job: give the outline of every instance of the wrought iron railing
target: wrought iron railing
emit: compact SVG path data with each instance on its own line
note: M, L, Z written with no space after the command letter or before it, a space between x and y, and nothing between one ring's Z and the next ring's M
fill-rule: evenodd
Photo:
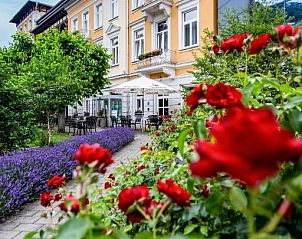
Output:
M165 64L175 64L175 51L170 50L166 49L160 49L160 50L152 51L157 53L156 54L152 54L152 52L144 54L146 56L148 56L140 60L139 61L137 67L139 69L147 68L148 67L157 66Z

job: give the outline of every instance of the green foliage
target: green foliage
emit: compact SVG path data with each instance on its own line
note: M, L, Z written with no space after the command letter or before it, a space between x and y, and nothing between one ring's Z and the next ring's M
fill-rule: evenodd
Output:
M32 106L31 95L27 87L27 83L24 79L19 77L20 67L28 62L28 57L30 54L32 43L31 39L22 34L16 34L14 40L10 48L6 49L0 49L0 125L0 155L4 151L25 147L27 144L28 140L35 136L35 129L33 125L33 114L30 106Z
M290 22L293 18L287 18L284 13L283 9L273 7L271 4L271 1L265 1L265 3L261 3L257 2L253 4L248 8L240 11L232 9L228 9L224 15L221 22L220 27L220 37L225 38L236 34L249 32L254 35L258 35L266 33L271 30L276 26L285 22Z

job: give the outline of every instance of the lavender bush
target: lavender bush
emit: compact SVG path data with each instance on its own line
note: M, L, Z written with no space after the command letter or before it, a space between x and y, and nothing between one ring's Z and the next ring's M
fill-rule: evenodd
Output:
M73 159L73 155L81 144L86 143L91 144L98 143L103 147L108 149L113 153L118 151L125 145L134 140L134 131L129 128L113 128L87 135L81 136L77 136L65 141L63 141L53 146L48 146L40 148L34 148L16 151L9 155L0 157L0 218L11 214L20 209L23 204L35 200L41 192L47 190L47 181L53 176L66 174L70 180L72 173L76 166L76 163Z

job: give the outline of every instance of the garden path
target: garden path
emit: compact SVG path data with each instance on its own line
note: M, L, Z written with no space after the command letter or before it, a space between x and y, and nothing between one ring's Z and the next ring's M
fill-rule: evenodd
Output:
M41 214L45 212L45 208L41 206L39 201L38 201L31 204L25 205L24 209L17 215L7 219L4 223L0 223L0 239L22 239L28 232L42 229L44 227L48 224L47 219L41 218ZM121 162L127 162L127 160L125 159L138 157L140 153L140 146L151 141L147 134L137 133L134 141L125 147L120 151L114 154L113 159L114 157L115 162L109 169L106 175L112 173L114 173L114 169L120 165L121 165ZM74 185L71 182L67 187L72 189ZM54 214L54 222L57 219L58 215ZM58 211L57 207L54 211ZM99 181L103 183L102 180Z

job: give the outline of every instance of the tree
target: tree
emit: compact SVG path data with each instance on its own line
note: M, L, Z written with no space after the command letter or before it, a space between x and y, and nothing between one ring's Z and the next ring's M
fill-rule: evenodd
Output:
M33 113L30 106L32 105L31 99L31 95L27 88L27 84L25 80L19 77L20 69L24 65L28 63L30 59L32 47L32 40L28 35L22 34L16 34L13 38L13 42L9 48L0 49L0 126L0 154L6 151L10 151L17 148L26 147L28 141L35 136L35 128L33 120Z
M283 9L274 7L272 4L272 1L265 1L261 3L257 2L253 4L251 4L249 8L243 9L240 11L233 9L228 9L224 15L222 20L219 25L220 31L219 35L223 38L225 38L236 34L249 32L253 35L260 35L270 31L276 26L285 22L289 22L293 19L287 17L284 13Z
M99 94L101 89L109 83L106 77L109 69L109 56L105 49L83 37L78 33L60 32L57 30L51 30L44 34L36 37L33 52L33 56L26 68L25 74L22 75L29 83L29 87L34 97L34 108L38 115L46 118L49 132L50 134L50 123L52 118L55 114L59 116L59 131L65 131L64 119L65 109L68 105L72 105L78 102L84 97Z

